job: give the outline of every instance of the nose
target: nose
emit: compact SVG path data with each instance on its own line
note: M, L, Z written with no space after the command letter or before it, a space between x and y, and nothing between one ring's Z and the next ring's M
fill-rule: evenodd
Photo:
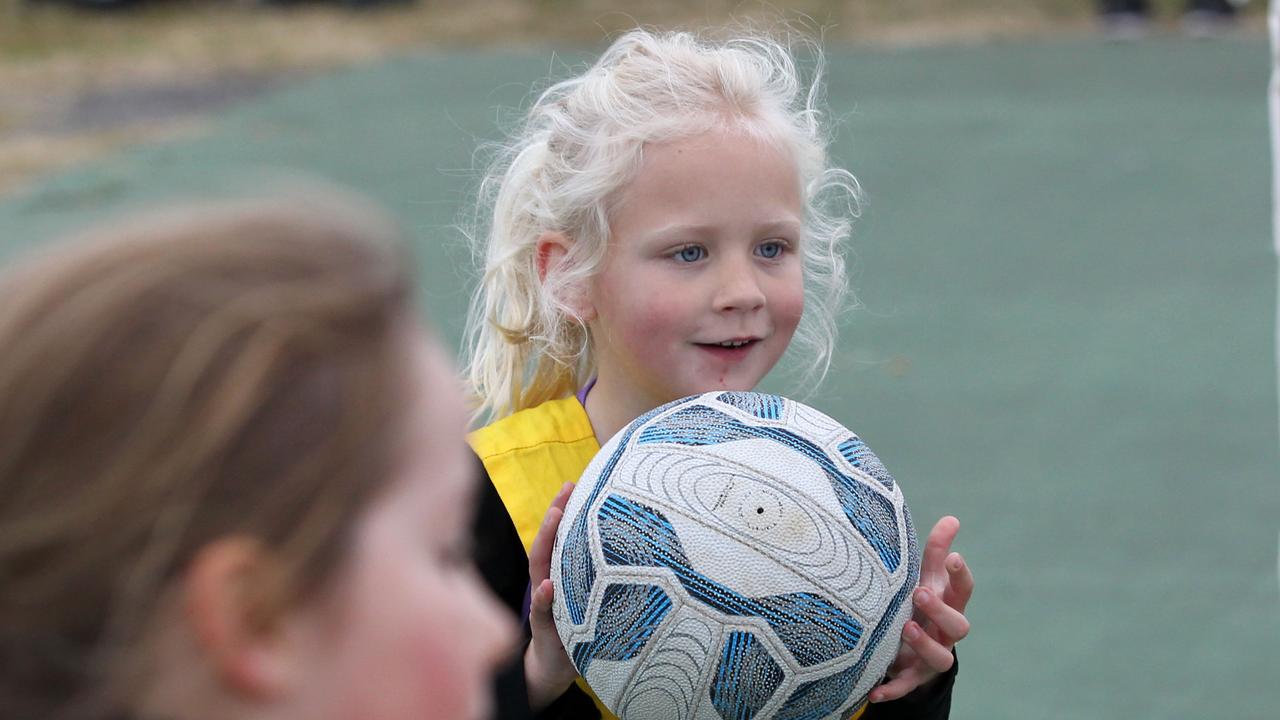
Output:
M714 305L717 311L725 312L758 310L766 304L766 297L756 270L751 260L724 260L718 275Z

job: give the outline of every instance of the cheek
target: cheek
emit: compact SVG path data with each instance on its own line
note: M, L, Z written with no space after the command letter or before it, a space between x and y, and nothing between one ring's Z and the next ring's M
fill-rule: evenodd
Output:
M795 330L803 314L805 303L803 277L798 272L794 278L789 278L780 284L771 298L775 323L777 328L790 334Z
M472 631L474 625L469 608L459 605L460 597L441 598L424 617L418 618L420 626L415 649L415 665L419 668L417 693L420 700L428 703L427 712L419 717L457 718L467 716L466 712L481 684L487 683L486 664L475 658L477 639Z
M631 298L625 304L617 307L617 322L611 323L615 337L628 353L638 356L656 355L663 356L670 351L669 343L681 341L689 332L690 304L675 293L664 293L655 291Z
M696 303L688 280L676 274L653 268L645 260L634 260L635 264L624 271L614 268L608 269L597 278L593 291L601 319L606 321L613 329L614 334L622 336L629 340L639 337L651 339L653 335L665 335L680 328L692 313Z
M430 577L420 569L401 565L398 571L365 578L359 605L348 616L341 651L345 653L345 669L340 680L350 690L344 705L346 716L387 720L450 720L470 716L474 700L488 680L488 665L480 649L485 645L476 635L476 605L473 594L457 580L436 574Z

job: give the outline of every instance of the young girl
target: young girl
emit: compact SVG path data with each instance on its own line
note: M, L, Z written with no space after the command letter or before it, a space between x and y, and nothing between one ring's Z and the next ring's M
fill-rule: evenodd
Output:
M422 720L486 717L492 668L513 648L516 629L469 566L463 548L474 479L464 438L465 410L450 364L438 344L419 328L403 263L383 222L324 203L221 205L155 219L63 245L52 254L12 268L0 280L0 505L0 713L6 718L257 718Z
M845 280L841 250L857 185L847 172L829 167L818 104L820 86L801 84L788 48L760 36L721 43L687 34L634 31L618 39L589 70L542 93L488 179L481 207L492 205L491 224L478 238L485 268L470 314L469 381L488 424L470 439L493 485L478 528L482 572L511 607L527 606L532 637L522 665L530 703L550 716L591 716L576 692L561 694L574 676L549 616L554 589L547 578L551 545L571 480L576 480L602 442L645 411L683 396L719 389L752 390L789 349L817 376L829 365ZM887 681L872 692L868 717L946 717L954 671L952 646L969 632L963 612L973 580L959 554L948 552L959 522L946 517L929 533L915 618L905 626L903 648ZM526 554L532 594L524 599Z

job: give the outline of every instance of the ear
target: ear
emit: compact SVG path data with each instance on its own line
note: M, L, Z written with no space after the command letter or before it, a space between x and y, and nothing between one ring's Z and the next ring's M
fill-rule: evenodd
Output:
M570 241L562 232L546 231L538 237L535 247L536 264L539 280L545 283L549 274L563 263L568 254Z
M535 251L536 267L540 281L545 284L549 276L568 262L568 257L571 241L561 232L548 231L541 234L536 242ZM574 284L566 287L564 299L579 321L588 322L594 319L596 315L594 306L591 302L587 290Z
M190 564L184 578L184 614L199 647L210 663L216 675L231 691L259 699L275 697L287 690L294 679L296 662L283 629L284 597L284 573L278 563L260 542L246 537L230 537L217 540L203 547Z

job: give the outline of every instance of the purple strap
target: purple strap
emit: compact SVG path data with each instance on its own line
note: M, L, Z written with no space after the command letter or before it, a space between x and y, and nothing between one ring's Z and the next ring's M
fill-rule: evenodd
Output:
M585 406L585 401L588 394L592 389L596 383L597 378L592 377L579 391L576 396L579 402Z

